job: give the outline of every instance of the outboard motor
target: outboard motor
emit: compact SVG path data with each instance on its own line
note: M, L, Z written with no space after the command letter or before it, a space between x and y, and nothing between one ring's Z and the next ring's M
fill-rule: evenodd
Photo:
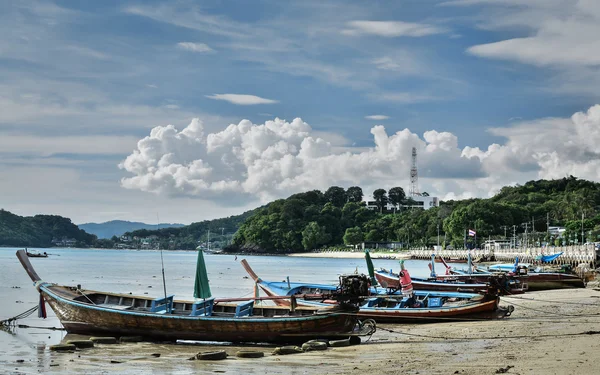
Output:
M369 295L369 288L370 288L368 276L361 274L351 274L347 275L342 275L338 278L340 282L335 293L334 298L341 304L345 303L354 304L360 303L365 297Z

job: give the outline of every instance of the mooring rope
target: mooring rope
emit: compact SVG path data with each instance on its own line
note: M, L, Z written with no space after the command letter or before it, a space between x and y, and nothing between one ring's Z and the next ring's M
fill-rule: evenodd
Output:
M510 336L491 336L487 337L483 336L471 337L442 336L429 335L417 334L404 332L400 332L389 329L378 327L378 330L382 330L387 332L392 333L416 337L435 339L448 340L470 341L471 340L487 340L510 339L521 339L525 337L537 338L552 337L565 337L570 336L591 335L595 335L600 334L600 331L593 331L593 330L581 332L574 333L552 334L543 334L532 336L520 336L516 335Z
M34 313L39 308L39 304L30 309L14 317L4 320L0 320L0 325L5 326L9 326L14 325L17 320L26 318L27 317Z

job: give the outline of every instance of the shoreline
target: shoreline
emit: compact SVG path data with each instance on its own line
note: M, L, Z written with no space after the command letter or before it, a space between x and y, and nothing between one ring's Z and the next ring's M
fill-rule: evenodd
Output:
M361 259L365 257L364 251L325 251L323 252L295 253L286 254L287 256L294 257L321 258L340 258L357 259ZM404 260L412 259L411 255L406 253L378 252L370 252L371 258L376 259Z

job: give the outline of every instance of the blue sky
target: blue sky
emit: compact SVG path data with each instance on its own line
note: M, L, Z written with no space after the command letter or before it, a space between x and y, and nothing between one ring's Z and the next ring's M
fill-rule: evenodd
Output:
M598 125L600 45L600 5L593 1L521 0L393 1L368 2L328 1L181 1L103 1L99 2L45 1L3 2L0 8L0 173L6 177L0 184L1 206L18 214L53 213L71 217L76 222L122 219L153 221L159 211L162 221L189 222L239 213L269 200L307 189L360 184L369 195L373 188L401 186L407 190L411 146L419 148L420 187L446 199L490 195L502 186L539 178L558 178L570 173L592 180L599 180L594 144Z

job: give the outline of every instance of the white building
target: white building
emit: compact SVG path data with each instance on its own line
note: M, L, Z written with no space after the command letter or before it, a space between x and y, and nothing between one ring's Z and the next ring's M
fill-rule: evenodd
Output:
M426 196L414 196L410 197L416 202L412 205L402 205L402 208L421 208L426 210L430 208L439 206L439 201L438 197ZM387 203L382 211L387 212L393 212L398 209L393 205L391 203ZM367 201L367 208L376 211L380 211L375 201Z

